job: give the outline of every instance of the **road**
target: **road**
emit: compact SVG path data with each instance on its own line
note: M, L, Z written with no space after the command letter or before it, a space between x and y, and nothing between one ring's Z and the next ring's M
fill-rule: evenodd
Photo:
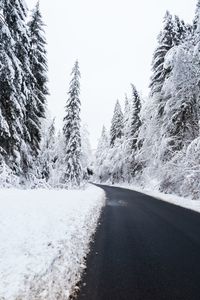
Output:
M99 227L96 234L94 243L87 261L87 269L82 281L80 294L78 300L183 300L200 300L200 214L162 201L137 192L115 187L101 186L105 191L107 195L107 204L102 214Z

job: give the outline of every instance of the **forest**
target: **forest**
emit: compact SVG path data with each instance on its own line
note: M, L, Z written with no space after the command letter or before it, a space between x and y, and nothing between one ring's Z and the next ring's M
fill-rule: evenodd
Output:
M170 193L197 199L200 195L200 172L199 168L200 160L200 141L199 126L200 110L199 106L200 88L200 0L197 4L193 24L187 24L177 16L173 16L167 11L164 17L162 27L157 39L157 46L153 54L152 67L152 75L150 79L150 95L146 100L139 94L135 85L131 83L130 90L126 95L122 106L117 99L110 128L103 127L95 154L91 149L88 130L81 120L81 100L80 87L81 75L78 61L76 61L72 70L68 93L66 97L65 115L62 129L56 129L55 120L51 118L48 109L47 97L49 93L48 86L48 66L44 25L38 2L31 15L28 19L28 10L24 1L3 0L1 4L0 21L0 141L0 187L39 188L79 188L88 180L97 182L115 184L125 183L155 189L165 193Z
M199 178L200 148L199 121L200 115L199 107L200 94L200 1L198 1L193 24L187 24L177 16L173 16L167 11L164 17L163 26L158 36L157 43L152 62L152 75L150 79L150 96L143 100L132 83L130 93L125 98L123 111L118 100L116 104L111 124L111 128L108 132L104 126L100 138L96 155L95 168L95 177L102 182L109 181L114 184L123 182L132 184L137 186L146 187L166 193L175 194L185 197L199 198L200 194Z

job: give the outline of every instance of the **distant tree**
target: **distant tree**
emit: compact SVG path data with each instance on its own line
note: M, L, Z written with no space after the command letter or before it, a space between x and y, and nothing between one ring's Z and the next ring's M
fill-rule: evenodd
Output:
M64 149L64 166L63 183L68 187L75 187L80 185L82 178L81 153L81 143L80 120L80 109L81 105L80 98L80 78L81 74L80 74L78 61L77 60L71 73L72 79L70 83L69 93L69 97L66 106L66 115L64 119L64 123L63 132L65 142Z
M130 116L130 100L127 95L126 93L125 96L125 103L124 107L123 124L123 134L126 140L127 139L128 139L130 132L130 122L129 124Z
M41 145L41 150L39 156L39 171L41 178L45 180L48 183L50 183L53 171L55 169L55 165L57 160L56 146L55 125L55 119L51 120L53 121L48 122L48 123L43 133L43 137Z
M195 15L193 23L193 32L196 32L198 29L200 25L199 18L200 20L200 0L197 0L196 10L195 11Z
M109 149L110 151L110 143L108 134L106 129L105 126L103 126L100 138L98 144L97 149L95 155L95 165L94 169L95 177L98 181L103 182L107 181L110 177L110 163L112 163L107 160Z
M89 172L92 162L93 162L93 158L92 151L90 143L89 136L88 128L86 124L83 124L81 127L81 164L82 166L84 179L88 179Z
M110 137L110 142L111 146L114 146L115 142L117 139L121 139L123 132L123 115L119 101L117 100L115 107L113 116L111 124Z
M141 100L139 95L134 85L132 83L131 85L132 93L130 99L126 97L125 101L124 124L123 148L123 152L122 159L124 163L123 164L123 175L125 179L126 180L130 182L133 177L136 170L136 162L135 157L137 152L139 131L141 126L141 119L140 115L141 109Z
M136 150L138 139L138 135L141 124L140 111L141 113L141 100L136 88L133 84L131 84L132 90L132 95L130 105L130 137L132 141L131 142L131 146L133 150Z
M186 31L188 30L186 25L183 20L179 20L181 19L176 15L175 14L174 23L174 27L175 31L174 38L174 44L177 45L178 45L185 40L186 37L188 32Z

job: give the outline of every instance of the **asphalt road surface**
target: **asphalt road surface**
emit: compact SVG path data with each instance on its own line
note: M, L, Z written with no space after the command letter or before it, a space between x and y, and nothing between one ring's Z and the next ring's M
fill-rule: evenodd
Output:
M200 214L162 201L140 193L115 187L101 186L105 190L107 197L107 204L102 214L99 227L96 233L95 240L88 258L86 272L83 277L81 285L81 290L77 300L177 300L200 300Z

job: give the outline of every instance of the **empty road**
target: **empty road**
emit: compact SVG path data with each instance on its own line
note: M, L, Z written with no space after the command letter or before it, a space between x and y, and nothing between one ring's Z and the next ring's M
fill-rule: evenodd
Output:
M200 214L162 201L140 193L120 188L105 186L100 186L105 190L107 197L107 204L102 214L99 227L96 233L94 243L87 261L87 269L82 281L80 293L77 300L193 300L200 300Z

